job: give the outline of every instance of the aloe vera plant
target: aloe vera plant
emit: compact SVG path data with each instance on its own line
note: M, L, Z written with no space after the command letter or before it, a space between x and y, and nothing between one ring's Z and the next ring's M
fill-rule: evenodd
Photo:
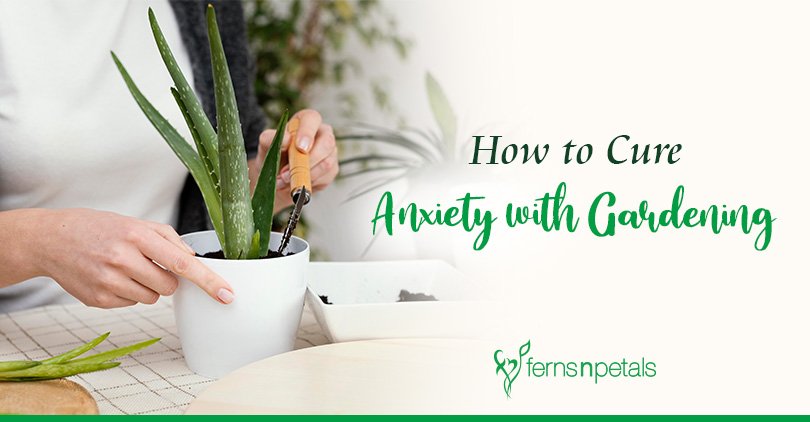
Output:
M196 151L143 95L115 53L111 52L113 59L133 97L143 112L188 170L199 187L226 259L254 259L264 256L268 251L272 221L276 182L281 150L281 141L289 115L285 112L279 122L273 143L265 159L251 199L245 148L235 95L213 6L209 5L207 11L207 22L216 104L217 126L216 130L204 112L202 105L180 69L151 9L148 15L154 38L163 61L175 85L171 91L184 117L192 137Z
M158 342L161 338L155 338L131 345L110 350L82 358L77 358L94 348L106 339L110 333L108 332L85 344L57 356L41 361L16 361L0 362L0 382L11 382L36 381L62 378L74 375L105 370L119 366L121 362L112 362L112 360L128 355Z

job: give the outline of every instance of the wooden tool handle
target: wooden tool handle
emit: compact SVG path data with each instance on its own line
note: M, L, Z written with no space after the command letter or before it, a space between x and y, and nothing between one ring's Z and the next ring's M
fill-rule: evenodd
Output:
M300 151L295 145L296 136L300 123L299 118L293 118L287 125L288 131L290 135L290 143L288 149L289 163L290 167L291 187L291 193L294 198L304 188L308 192L312 192L310 171L309 154Z

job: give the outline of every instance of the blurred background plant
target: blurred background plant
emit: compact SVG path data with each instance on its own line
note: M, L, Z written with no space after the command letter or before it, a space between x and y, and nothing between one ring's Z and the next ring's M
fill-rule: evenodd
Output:
M395 114L396 110L389 98L384 80L369 78L367 88L369 93L356 92L342 87L349 76L364 76L364 64L357 57L362 51L347 48L347 41L355 36L367 50L392 48L402 60L406 59L412 42L399 33L396 20L379 0L245 0L245 9L249 42L256 59L257 71L256 92L259 102L272 122L277 121L284 109L299 110L310 106L319 87L328 86L336 89L342 117L355 120L359 98L368 93L380 110Z
M368 58L391 54L401 63L408 58L414 43L400 33L393 9L397 6L390 1L374 0L244 0L249 44L256 59L257 75L255 89L258 100L273 125L285 109L318 108L334 126L340 151L339 199L331 198L324 205L328 210L308 209L296 229L296 235L310 239L315 231L306 216L317 216L318 225L335 230L330 214L340 214L349 210L334 208L368 194L402 180L406 181L406 194L417 194L425 180L446 180L463 167L470 138L459 129L459 121L447 96L437 79L427 72L423 79L427 102L419 105L430 110L433 124L414 127L408 125L388 93L397 90L376 67L379 63ZM274 229L282 229L288 218L288 211L276 215ZM313 244L313 260L325 259L329 253L320 251L322 245ZM376 238L364 243L361 259L372 246ZM359 114L358 110L374 109L376 118Z
M345 156L340 162L342 179L364 178L348 194L344 202L352 201L372 192L388 188L401 179L406 179L405 189L398 192L402 197L411 199L421 196L435 198L435 194L454 184L470 181L468 172L464 174L472 143L472 136L459 136L458 119L448 98L438 81L429 73L425 73L425 90L434 122L438 130L405 126L397 130L363 123L353 125L338 137L340 144L366 144L367 146ZM360 255L363 259L380 236L381 229L368 241ZM451 263L451 257L444 257ZM446 252L439 250L432 253Z
M466 150L470 144L469 140L463 143L458 136L458 119L447 96L439 83L429 72L425 74L425 87L431 112L438 130L417 128L405 126L397 130L363 123L351 125L337 138L343 144L376 144L383 147L383 152L378 148L363 148L346 155L340 162L342 180L365 175L366 180L350 193L346 201L354 199L403 178L418 178L421 173L440 174L465 164Z
M357 120L357 110L363 98L371 98L375 107L403 123L387 93L386 81L364 75L364 63L356 56L376 49L392 49L401 60L406 60L412 42L400 34L394 17L379 0L244 0L248 40L256 62L257 77L255 89L259 103L269 118L270 126L277 122L285 108L294 111L313 107L313 98L327 86L337 105L339 117L346 121ZM367 79L366 92L358 92L356 85L350 90L344 83L351 77ZM296 235L305 236L309 226L305 214L296 229ZM277 231L287 220L286 211L276 216L274 226ZM346 48L353 37L361 43L351 43L352 48ZM367 51L358 51L358 44ZM337 116L330 116L331 123Z

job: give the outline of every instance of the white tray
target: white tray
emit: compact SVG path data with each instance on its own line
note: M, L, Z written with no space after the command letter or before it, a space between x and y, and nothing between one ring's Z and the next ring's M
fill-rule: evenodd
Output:
M477 290L465 276L447 263L439 260L320 263L310 264L306 299L325 333L332 342L338 342L390 338L438 337L452 338L474 338L476 334L475 316L480 314L482 303L478 299ZM438 301L398 302L401 289L414 293L422 293L434 296ZM330 304L324 304L319 295L327 296Z

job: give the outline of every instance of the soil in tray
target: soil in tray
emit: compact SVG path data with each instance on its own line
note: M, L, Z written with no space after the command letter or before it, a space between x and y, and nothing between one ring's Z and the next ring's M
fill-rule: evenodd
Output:
M399 300L396 302L404 302L427 301L438 301L438 299L433 296L422 293L412 293L404 289L399 292Z
M202 255L196 254L197 257L200 257L214 259L225 259L224 253L221 249L220 251L210 252ZM270 250L267 255L256 259L269 259L283 257L287 256L294 255L294 253L281 254L276 251Z
M399 292L399 298L396 302L404 302L427 301L438 301L438 299L433 296L422 293L412 293L404 289ZM328 296L324 295L319 295L320 300L325 304L329 305L333 304L328 300Z

